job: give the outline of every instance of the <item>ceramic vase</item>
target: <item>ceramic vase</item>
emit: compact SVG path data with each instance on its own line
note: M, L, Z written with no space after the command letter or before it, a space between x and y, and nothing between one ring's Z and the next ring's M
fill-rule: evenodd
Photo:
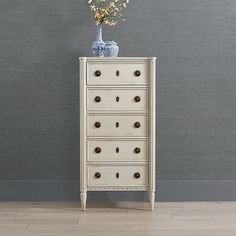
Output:
M105 42L104 55L106 57L117 57L119 52L119 48L116 42L111 39L109 39L109 40Z
M96 31L96 40L97 41L93 42L92 47L92 54L97 57L102 57L104 56L104 52L105 44L102 39L102 26L100 25L98 25Z

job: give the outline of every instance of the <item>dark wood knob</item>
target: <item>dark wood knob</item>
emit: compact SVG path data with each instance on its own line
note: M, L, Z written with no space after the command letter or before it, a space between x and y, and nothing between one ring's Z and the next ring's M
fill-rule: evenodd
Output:
M116 176L116 178L119 178L119 173L117 171Z
M101 152L101 148L99 147L97 147L93 150L95 150L95 153L100 153Z
M141 75L141 72L138 70L137 69L134 73L136 77L137 75L137 77Z
M117 78L118 77L120 73L117 69L116 74Z
M95 102L99 103L101 101L101 97L97 96L94 98Z
M134 99L135 102L140 102L141 100L142 99L138 96L135 96Z
M119 122L116 122L116 128L120 127L119 126Z
M141 149L138 147L137 146L134 150L135 153L137 154L141 152Z
M101 71L100 70L96 70L95 73L96 78L97 77L101 76Z
M117 95L116 100L116 102L119 102L119 97Z
M101 123L99 122L95 122L94 126L97 128L100 128L101 127Z
M139 172L136 172L134 175L134 177L137 179L141 177L139 176L141 176Z
M97 172L93 175L97 178L100 178L101 176L102 175L98 172Z
M139 128L141 126L140 122L135 122L134 125L135 128Z

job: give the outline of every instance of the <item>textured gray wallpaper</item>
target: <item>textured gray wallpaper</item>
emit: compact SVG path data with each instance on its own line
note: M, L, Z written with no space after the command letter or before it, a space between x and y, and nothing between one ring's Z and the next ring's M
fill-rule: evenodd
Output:
M104 27L104 41L111 37L120 44L120 56L155 56L159 58L158 71L157 126L158 132L157 155L158 180L236 180L236 12L236 1L229 0L130 0L125 24L121 24L115 28ZM95 38L95 26L90 13L87 8L87 0L0 0L0 180L63 180L79 180L79 105L78 56L91 56L90 47Z

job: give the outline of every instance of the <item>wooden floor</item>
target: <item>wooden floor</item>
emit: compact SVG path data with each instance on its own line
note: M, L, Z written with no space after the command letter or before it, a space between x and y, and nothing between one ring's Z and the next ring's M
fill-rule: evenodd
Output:
M193 202L191 203L156 203L155 210L150 212L146 203L122 203L110 205L96 204L98 205L89 205L86 212L82 212L78 203L0 203L0 236L24 236L84 236L127 236L191 236L236 236L236 202Z

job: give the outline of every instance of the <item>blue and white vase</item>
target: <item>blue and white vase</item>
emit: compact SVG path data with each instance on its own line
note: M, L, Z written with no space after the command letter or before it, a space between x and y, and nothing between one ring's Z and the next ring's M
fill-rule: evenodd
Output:
M116 42L111 39L109 39L109 40L105 42L104 56L107 57L117 57L119 52L119 48Z
M100 25L97 26L96 35L96 40L97 41L93 42L92 47L92 54L97 57L102 57L104 56L104 52L105 44L102 39L102 26Z

